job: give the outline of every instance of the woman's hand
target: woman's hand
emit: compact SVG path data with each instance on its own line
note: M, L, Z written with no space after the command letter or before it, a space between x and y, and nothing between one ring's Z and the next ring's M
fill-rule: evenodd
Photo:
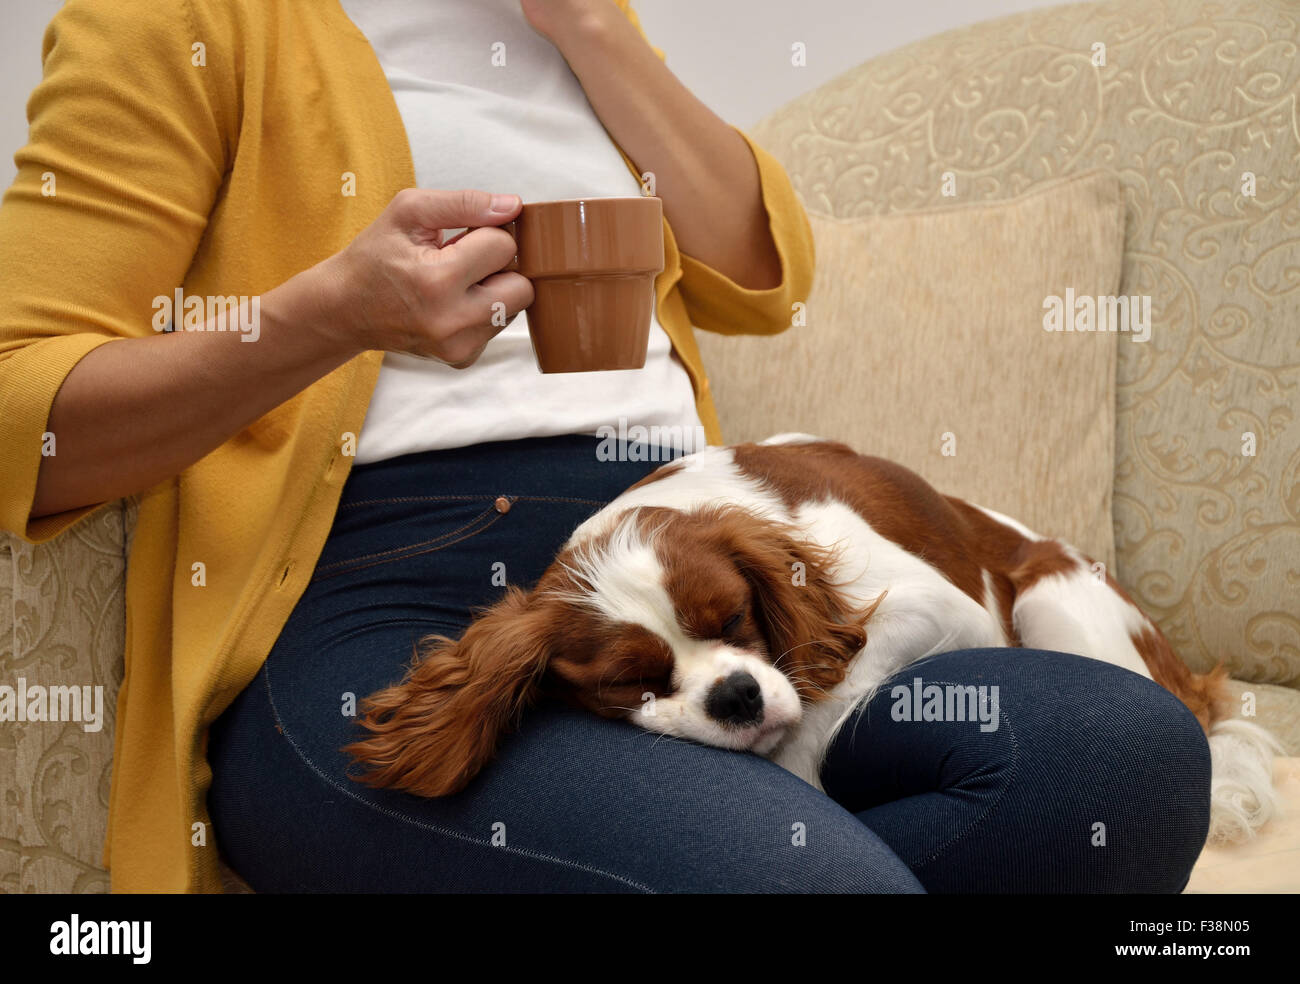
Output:
M436 359L461 369L475 362L489 341L534 300L532 284L519 273L501 271L515 256L515 242L506 231L494 228L516 218L522 205L517 195L494 195L477 190L449 191L410 189L398 193L383 213L343 250L307 273L319 277L325 309L319 323L342 335L333 340L352 354L371 349L398 352ZM444 244L442 231L466 227L471 230Z

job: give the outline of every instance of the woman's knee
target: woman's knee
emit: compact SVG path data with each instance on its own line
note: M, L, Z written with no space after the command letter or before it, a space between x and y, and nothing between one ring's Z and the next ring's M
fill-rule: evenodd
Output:
M1087 720L1097 738L1079 753L1086 758L1087 780L1099 800L1111 807L1115 819L1109 825L1099 818L1090 829L1090 840L1098 849L1115 855L1107 866L1116 892L1181 892L1205 844L1210 816L1211 760L1207 738L1196 716L1178 697L1150 679L1103 662L1095 670L1095 688L1085 699L1098 706L1089 710Z
M868 720L872 748L894 756L925 755L934 761L932 789L909 789L912 799L868 810L868 822L909 861L931 891L1177 891L1184 885L1205 838L1208 825L1209 759L1207 743L1194 716L1175 696L1145 677L1100 661L1074 655L1028 650L988 649L948 653L915 664L887 684L941 681L975 688L991 712L986 722L896 725L887 712ZM929 818L946 822L944 843L911 858L907 838L936 840L916 828ZM911 776L930 780L923 766L912 768Z
M1210 760L1207 741L1195 716L1175 695L1146 677L1105 662L1070 654L1026 650L1016 659L1002 684L1001 705L1013 730L1020 723L1019 750L1023 768L1022 795L1032 802L1036 785L1053 791L1061 808L1044 802L1044 814L1061 829L1060 836L1087 847L1063 852L1082 863L1072 873L1062 870L1071 890L1143 892L1180 892L1205 842L1209 818Z

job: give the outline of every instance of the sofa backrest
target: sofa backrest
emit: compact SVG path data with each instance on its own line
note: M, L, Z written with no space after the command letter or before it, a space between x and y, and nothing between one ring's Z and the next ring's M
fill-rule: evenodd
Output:
M1121 0L1040 9L938 35L869 61L777 111L753 132L784 164L809 210L845 218L1012 197L1049 179L1097 167L1113 169L1121 180L1127 213L1121 293L1152 297L1152 338L1142 345L1121 337L1118 356L1114 496L1116 573L1193 667L1205 669L1222 659L1242 679L1300 686L1300 81L1298 8L1276 0L1208 6L1196 0ZM709 360L715 392L726 387L726 374L778 371L758 358ZM945 172L951 172L960 194L943 196Z

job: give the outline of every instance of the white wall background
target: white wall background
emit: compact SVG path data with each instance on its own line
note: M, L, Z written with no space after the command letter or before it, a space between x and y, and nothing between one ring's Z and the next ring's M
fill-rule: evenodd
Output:
M28 97L41 78L41 42L45 26L62 5L61 0L0 0L0 24L4 25L0 33L0 181L5 188L11 183L16 172L12 159L14 152L27 142L26 104Z
M1058 5L1066 0L632 0L647 35L654 44L664 50L669 66L702 100L727 121L746 129L786 102L878 54L946 30L1032 8ZM797 41L806 45L806 67L791 66L791 45Z
M775 108L872 56L944 30L1030 8L1052 5L1060 0L633 0L649 38L666 52L669 66L700 98L729 122L748 128ZM41 39L46 24L61 5L61 0L0 0L0 149L0 184L7 186L14 176L12 153L27 141L26 100L40 78ZM797 41L806 45L807 66L791 66L791 45Z

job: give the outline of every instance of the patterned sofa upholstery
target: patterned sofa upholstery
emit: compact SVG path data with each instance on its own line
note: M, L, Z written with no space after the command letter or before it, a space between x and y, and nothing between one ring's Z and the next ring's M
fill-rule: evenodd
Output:
M1120 176L1127 212L1121 294L1151 294L1155 331L1147 344L1118 346L1113 520L1117 578L1157 620L1177 651L1198 671L1224 660L1241 690L1247 682L1258 701L1260 721L1281 735L1291 754L1300 754L1300 212L1300 8L1283 0L1206 5L1195 0L1123 0L1040 9L938 35L873 59L783 107L756 127L753 135L783 162L809 211L845 219L1012 198L1041 183L1094 168L1111 169ZM727 401L727 380L773 372L760 347L701 335L700 342L727 434L747 436L744 409ZM960 199L943 198L944 172L955 173ZM1245 433L1253 434L1255 455L1243 454ZM1247 171L1254 181L1254 195L1242 194ZM1093 64L1101 44L1106 64Z
M1037 10L943 34L871 60L773 114L754 132L786 165L808 208L844 218L941 205L941 173L952 170L978 200L1006 199L1050 178L1097 167L1112 168L1121 177L1128 209L1123 293L1150 294L1161 330L1146 346L1121 346L1118 371L1114 514L1118 578L1157 619L1179 652L1197 669L1228 661L1237 687L1257 694L1260 719L1300 755L1300 270L1300 33L1295 5L1276 0L1208 5L1196 0L1122 0ZM107 807L115 697L122 670L124 573L133 509L123 502L107 507L58 540L41 548L0 536L0 684L26 679L105 686L104 730L87 734L79 726L0 725L0 890L104 892L109 882L99 863ZM763 370L721 355L702 337L715 391L722 392L729 374ZM1256 455L1242 455L1242 432L1256 435ZM724 429L743 429L743 419L723 417ZM1254 195L1243 194L1245 171L1254 176ZM1098 43L1105 46L1105 66L1092 64Z
M125 639L125 571L130 529L135 516L134 500L124 500L105 507L54 541L38 547L4 533L0 540L0 682L13 686L20 677L30 683L103 686L104 725L98 732L86 732L79 722L0 724L0 890L7 892L108 892L109 878L100 861L107 818L116 698L122 676Z
M1300 170L1300 6L1280 0L1208 4L1194 0L1120 0L1039 9L937 35L868 61L776 111L752 135L782 161L810 212L845 220L1009 199L1054 179L1102 167L1119 175L1127 213L1120 294L1151 295L1154 331L1148 344L1117 346L1113 509L1115 576L1160 624L1176 650L1198 671L1225 662L1235 694L1253 696L1257 720L1280 738L1289 755L1274 770L1286 812L1254 844L1204 852L1188 891L1300 891L1300 750ZM758 344L698 335L725 432L733 439L753 438L743 399L728 399L729 379L740 392L790 392L773 380L773 358ZM944 198L945 172L952 172L962 195ZM835 437L834 428L817 428L805 412L799 427ZM819 258L818 280L838 276ZM927 380L917 378L914 391L923 399Z

